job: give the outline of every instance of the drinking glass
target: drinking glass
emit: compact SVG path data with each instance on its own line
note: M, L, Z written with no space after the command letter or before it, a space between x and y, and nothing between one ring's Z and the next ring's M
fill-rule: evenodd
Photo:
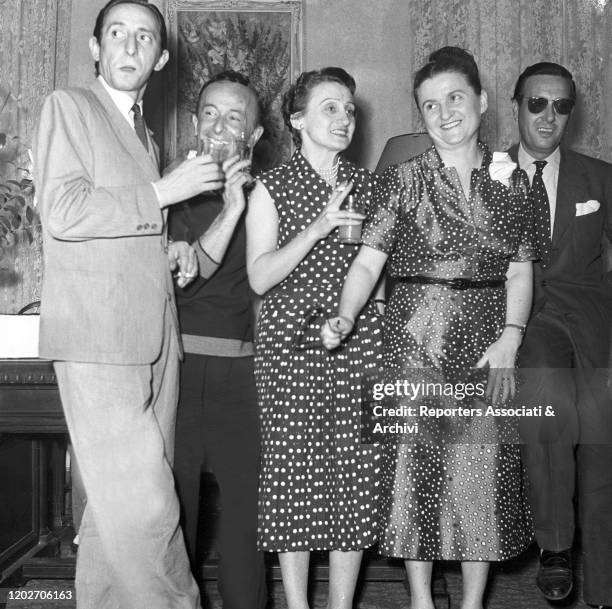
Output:
M234 138L233 143L233 154L238 154L240 161L247 160L252 163L253 147L251 142L251 138L247 136L245 132L241 132L240 136ZM250 172L250 166L242 170L244 174Z
M358 224L344 225L339 225L338 232L340 242L346 244L361 244L361 234L362 224L361 220ZM345 199L340 206L340 209L364 214L364 205L360 198L350 193Z
M211 154L212 160L220 165L232 154L232 142L215 139L207 135L202 135L199 139L199 144L198 153L202 155Z

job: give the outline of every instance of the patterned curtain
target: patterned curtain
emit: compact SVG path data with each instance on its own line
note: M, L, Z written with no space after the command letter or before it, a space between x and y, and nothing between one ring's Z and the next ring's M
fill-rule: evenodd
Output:
M578 89L578 101L565 142L580 152L612 161L612 0L411 0L410 5L413 39L413 72L423 65L429 53L443 45L455 45L468 49L474 54L480 70L483 85L489 95L489 109L482 122L481 137L496 150L505 149L518 140L518 132L512 114L510 100L517 77L524 68L539 61L554 61L564 65L573 73ZM423 124L415 114L413 131L423 131Z
M42 257L40 223L33 201L31 181L32 171L30 150L33 131L43 98L57 86L65 86L67 82L70 32L71 0L0 0L0 313L14 313L30 302L39 299L42 270Z

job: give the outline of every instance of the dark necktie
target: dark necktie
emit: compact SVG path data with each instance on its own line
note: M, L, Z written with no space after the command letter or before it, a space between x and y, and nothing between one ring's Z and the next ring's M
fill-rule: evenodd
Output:
M146 132L146 126L139 104L134 104L131 109L133 113L134 123L134 128L137 135L140 140L147 151L148 151L148 144Z
M546 266L551 244L550 229L550 212L549 201L543 178L543 169L547 161L540 160L534 162L536 169L532 182L531 190L534 204L535 225L536 239L538 245L543 266Z

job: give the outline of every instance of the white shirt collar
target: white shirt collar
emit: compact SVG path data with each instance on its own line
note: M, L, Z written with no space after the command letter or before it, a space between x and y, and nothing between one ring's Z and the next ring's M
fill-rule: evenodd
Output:
M134 125L133 113L131 109L134 104L134 101L128 93L112 88L104 79L102 75L98 75L98 79L108 93L111 98L122 115L128 122L133 129ZM142 100L138 104L140 107L142 113Z
M518 150L518 158L519 166L526 171L530 170L533 166L532 164L537 160L528 153L525 149L522 142L520 142ZM544 159L547 163L544 170L548 169L557 172L560 164L560 158L561 158L559 145L549 156ZM535 171L535 166L533 170Z

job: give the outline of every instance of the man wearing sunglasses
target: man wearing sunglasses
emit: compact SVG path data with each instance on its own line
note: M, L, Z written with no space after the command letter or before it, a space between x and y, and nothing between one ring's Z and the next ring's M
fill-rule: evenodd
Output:
M576 87L571 73L559 64L544 62L527 67L517 81L512 102L520 133L520 143L509 151L529 177L534 207L536 241L541 255L534 265L534 304L519 357L523 380L520 399L533 405L552 406L553 416L525 421L523 432L523 455L530 482L529 492L540 556L536 585L548 600L557 601L569 596L573 586L571 551L574 544L574 494L578 505L581 546L584 562L584 601L597 607L612 606L612 489L612 404L607 390L606 371L610 351L611 287L604 264L606 239L612 236L612 165L560 147L576 100Z

